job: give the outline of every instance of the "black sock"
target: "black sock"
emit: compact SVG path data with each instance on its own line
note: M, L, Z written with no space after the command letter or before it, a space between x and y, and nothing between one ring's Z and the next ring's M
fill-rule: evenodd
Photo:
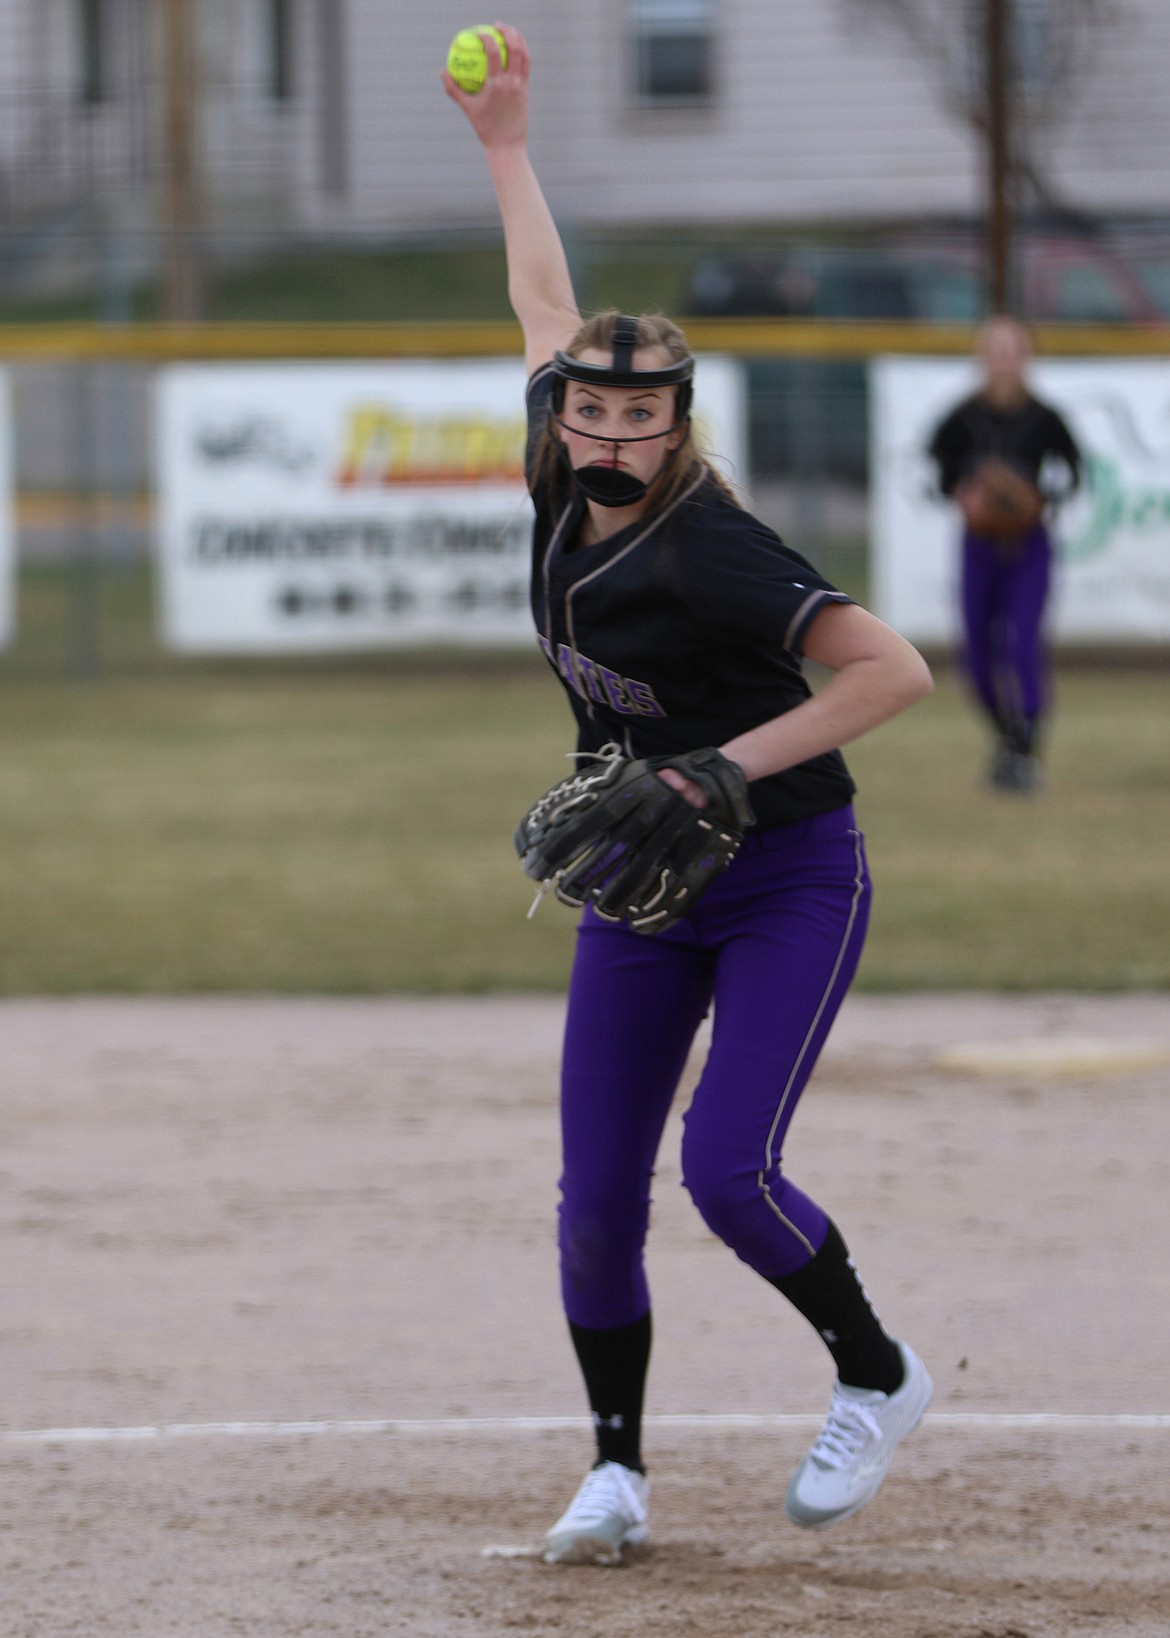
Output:
M1008 737L1013 749L1019 754L1030 756L1037 754L1039 738L1039 719L1019 717L1012 723Z
M583 1375L592 1412L597 1440L598 1462L615 1461L643 1473L640 1445L643 1398L651 1344L651 1317L649 1312L641 1319L624 1326L601 1329L586 1328L570 1322L569 1329Z
M846 1246L834 1224L830 1220L827 1237L811 1261L792 1274L771 1282L820 1333L835 1361L841 1382L850 1386L892 1393L901 1385L905 1371L898 1346L884 1331L857 1276Z

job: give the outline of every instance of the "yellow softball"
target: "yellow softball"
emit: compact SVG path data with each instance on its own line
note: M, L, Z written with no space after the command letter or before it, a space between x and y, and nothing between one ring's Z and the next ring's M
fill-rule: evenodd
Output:
M506 66L508 58L507 47L502 33L492 25L483 24L459 31L451 43L447 58L447 70L457 85L467 93L476 93L481 89L487 77L488 60L482 34L492 35L497 45L502 65Z

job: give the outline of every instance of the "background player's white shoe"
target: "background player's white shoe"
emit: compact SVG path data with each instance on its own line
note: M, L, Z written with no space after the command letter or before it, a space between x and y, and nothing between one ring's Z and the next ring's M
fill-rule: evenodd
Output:
M892 1394L835 1384L831 1408L820 1435L795 1472L786 1496L786 1512L795 1523L817 1529L854 1514L873 1498L884 1479L896 1446L919 1423L932 1397L932 1383L923 1363L905 1343L898 1343L905 1369L903 1384Z
M547 1563L615 1565L620 1563L622 1546L639 1544L645 1540L649 1483L645 1475L610 1460L590 1470L565 1513L545 1536L543 1559Z

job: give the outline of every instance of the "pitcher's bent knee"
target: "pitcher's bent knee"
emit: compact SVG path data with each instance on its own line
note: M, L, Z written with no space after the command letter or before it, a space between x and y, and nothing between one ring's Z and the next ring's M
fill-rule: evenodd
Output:
M701 1153L688 1164L684 1153L683 1183L705 1223L717 1236L734 1249L738 1249L737 1242L741 1237L745 1220L759 1210L758 1174L743 1166L719 1165L709 1153Z
M697 1151L684 1170L684 1183L705 1223L738 1257L769 1281L785 1275L806 1263L824 1238L828 1221L820 1207L774 1168L767 1177L749 1166L733 1165L726 1155L719 1164L709 1152Z

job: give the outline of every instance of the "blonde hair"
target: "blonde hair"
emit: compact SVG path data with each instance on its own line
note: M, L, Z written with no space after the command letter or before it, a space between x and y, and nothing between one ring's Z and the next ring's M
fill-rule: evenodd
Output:
M668 507L701 477L707 476L734 505L742 505L731 486L716 469L697 441L692 421L688 420L684 439L649 486L648 499L656 512ZM636 348L660 348L672 364L691 356L689 346L681 329L663 314L638 316ZM550 418L537 449L535 468L538 482L545 484L554 508L559 510L565 478L561 443ZM591 349L612 353L614 326L621 315L617 309L608 309L585 320L564 350L574 358Z

